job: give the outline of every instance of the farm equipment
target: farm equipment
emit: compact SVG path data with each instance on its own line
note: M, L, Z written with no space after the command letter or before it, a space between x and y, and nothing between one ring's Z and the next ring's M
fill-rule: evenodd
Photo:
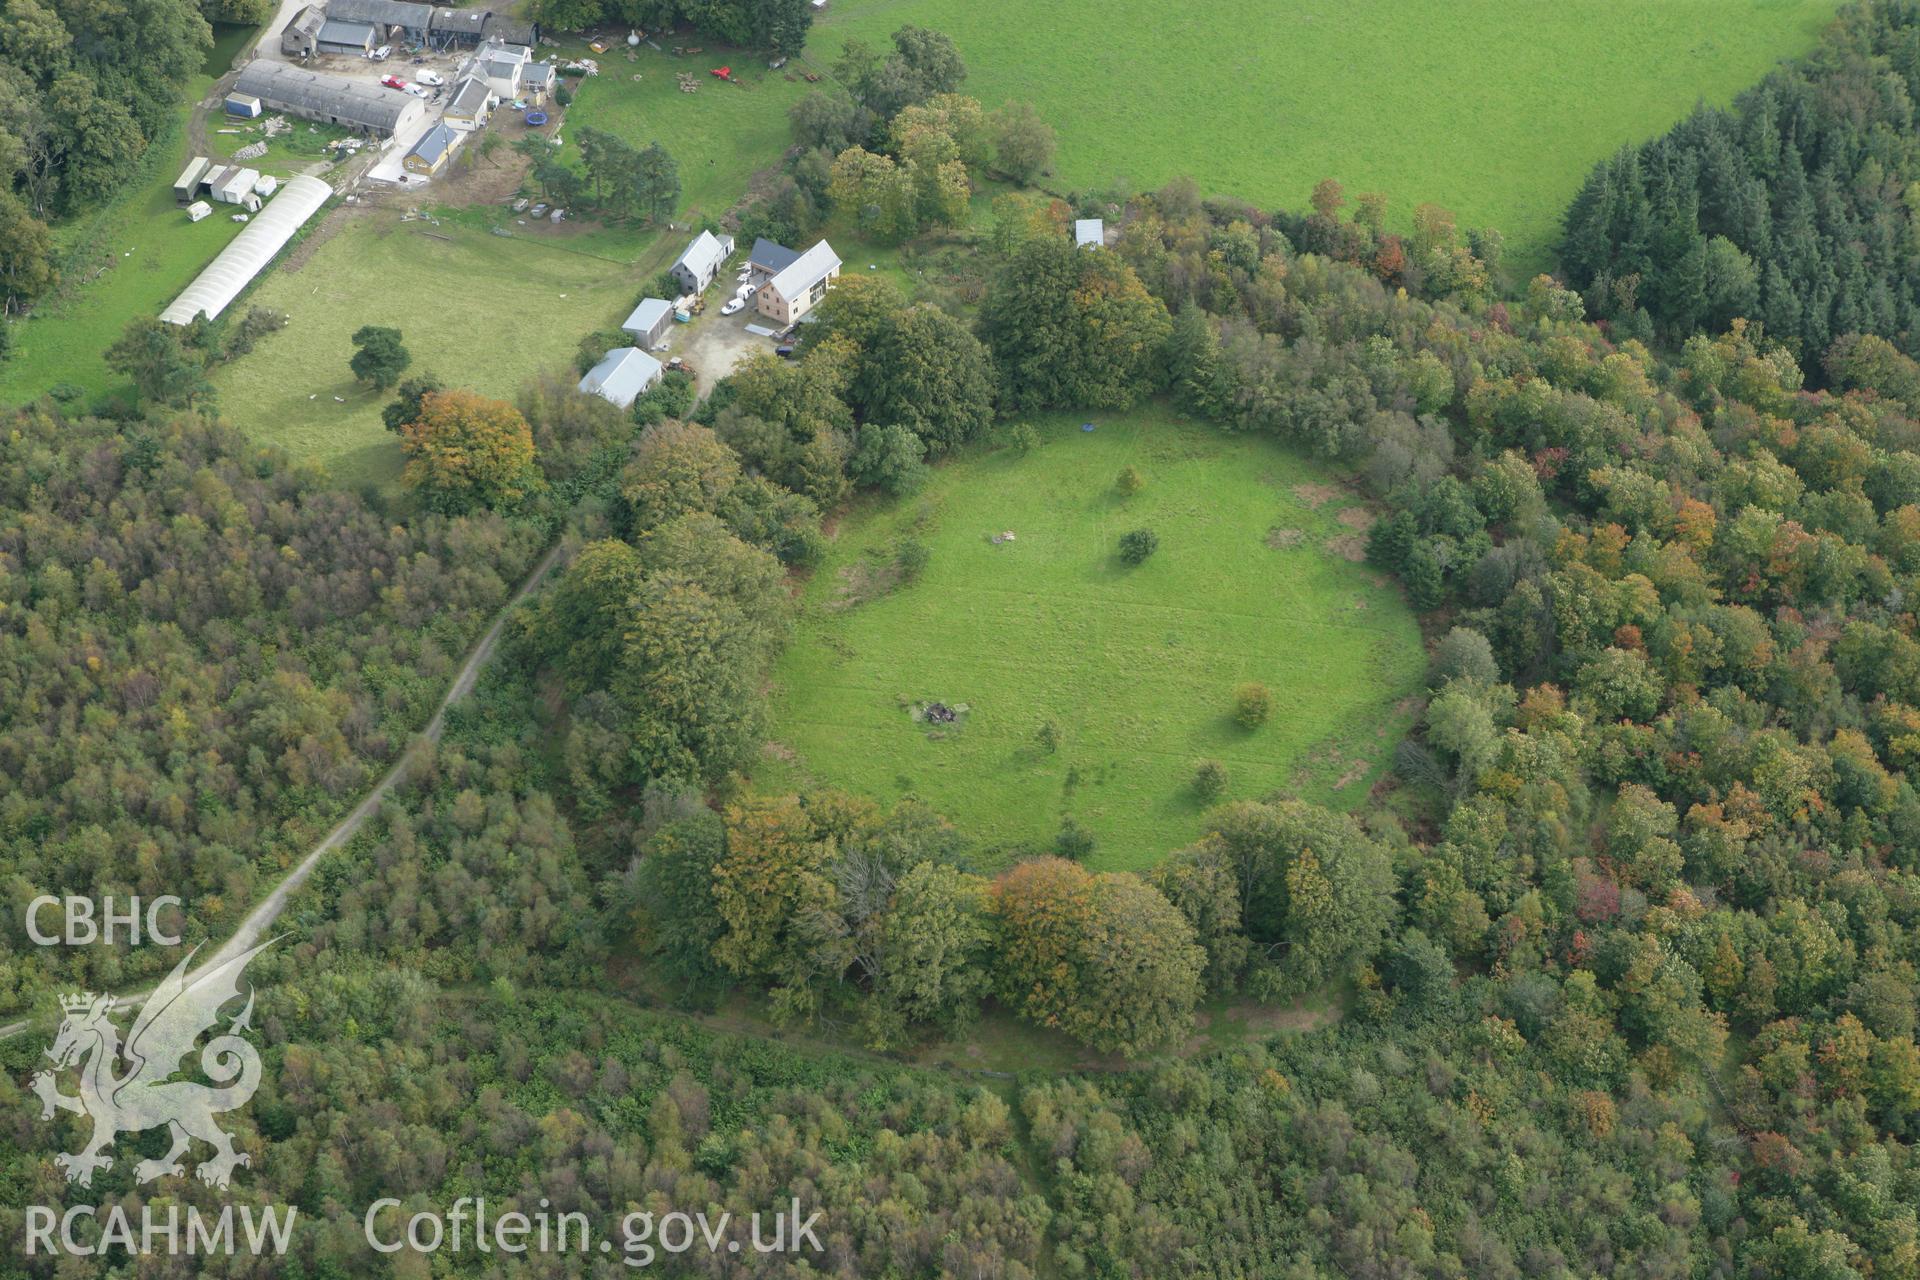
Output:
M732 75L730 64L729 65L718 68L711 69L709 74L723 81L732 81Z

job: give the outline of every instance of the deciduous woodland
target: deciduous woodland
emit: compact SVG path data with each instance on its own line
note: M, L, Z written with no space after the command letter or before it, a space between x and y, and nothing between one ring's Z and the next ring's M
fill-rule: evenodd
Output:
M1064 197L1002 192L977 237L978 298L948 309L858 276L840 281L792 360L753 356L696 405L626 414L547 380L506 405L418 380L395 388L413 496L388 513L189 413L113 423L29 408L0 438L0 663L9 909L49 882L120 892L193 876L197 927L215 935L419 724L456 654L551 537L567 554L420 769L291 901L283 940L254 964L265 1083L235 1124L254 1163L236 1196L301 1208L297 1247L264 1274L497 1274L486 1257L372 1258L358 1225L373 1198L620 1213L722 1205L741 1217L796 1196L824 1211L822 1256L690 1255L687 1271L722 1276L1695 1277L1862 1280L1920 1276L1920 793L1920 371L1905 316L1916 216L1898 197L1920 89L1920 8L1849 6L1817 50L1738 102L1605 167L1567 212L1564 275L1509 282L1498 234L1322 181L1305 210L1267 209L1180 180L1099 208L1112 235L1076 249ZM1190 833L1112 870L1073 820L1045 840L985 841L914 793L882 800L768 769L768 680L840 521L911 508L933 468L1000 458L1013 485L1049 411L1136 412L1259 436L1341 474L1372 518L1351 547L1419 613L1429 659L1417 708L1382 780L1351 810L1236 785L1232 761L1193 760ZM52 1159L86 1122L41 1123L26 1088L40 1043L0 1041L0 1230L64 1193ZM62 959L5 952L0 995L22 1007L64 982L134 983L144 959L98 949ZM949 68L859 128L905 152L966 119ZM1101 474L1117 577L1169 562L1175 536L1124 515L1156 477ZM907 518L839 608L924 589L932 550ZM1770 309L1776 291L1835 272L1857 215L1862 305ZM1211 709L1240 735L1267 732L1290 690L1233 681ZM1596 236L1648 200L1712 242ZM1753 301L1676 282L1689 254L1758 279ZM1711 231L1696 183L1749 200L1759 220ZM529 1257L528 1275L621 1275L617 1258ZM886 76L945 64L937 36L903 37ZM102 1204L145 1198L125 1160L94 1182ZM1021 751L1072 752L1075 725L1045 719ZM849 137L832 183L886 169ZM914 732L966 734L965 711L943 703ZM900 213L941 207L937 182L897 193ZM806 217L798 180L755 216ZM140 1275L199 1275L197 1260L153 1258ZM164 1193L211 1206L217 1194L185 1178ZM1815 218L1810 256L1778 230Z

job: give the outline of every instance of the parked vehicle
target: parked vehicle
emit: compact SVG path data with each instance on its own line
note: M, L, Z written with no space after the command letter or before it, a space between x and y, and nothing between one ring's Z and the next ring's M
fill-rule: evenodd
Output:
M369 58L375 61L386 61L392 54L392 45L382 45L373 51Z
M783 345L775 348L776 356L783 359L791 359L795 349L790 345Z
M745 308L746 304L743 298L735 297L723 305L720 311L721 316L732 316Z
M383 86L398 90L403 90L407 87L406 81L397 75L389 74L382 77L380 82Z
M430 91L422 86L413 84L406 85L404 91L411 95L421 99L427 99L430 95Z
M445 78L435 71L424 69L416 73L417 82L430 86L440 86L445 84Z

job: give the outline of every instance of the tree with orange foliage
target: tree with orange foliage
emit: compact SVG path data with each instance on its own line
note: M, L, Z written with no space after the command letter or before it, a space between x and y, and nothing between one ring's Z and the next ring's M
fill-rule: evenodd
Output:
M456 512L518 503L538 484L531 431L524 417L510 404L461 390L429 392L421 397L419 416L399 429L408 458L404 474L406 484L421 491L431 505L443 511Z
M1205 957L1186 918L1156 889L1130 873L1093 874L1065 859L1043 858L1018 865L993 884L988 899L1002 927L1001 991L1007 1003L1039 1024L1056 1027L1099 1050L1134 1054L1168 1043L1190 1027L1192 1009L1199 996Z

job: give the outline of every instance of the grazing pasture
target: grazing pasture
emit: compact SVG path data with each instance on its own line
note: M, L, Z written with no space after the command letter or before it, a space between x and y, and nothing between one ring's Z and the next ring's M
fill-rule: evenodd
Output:
M385 430L379 411L392 398L357 382L348 368L352 333L368 322L397 326L414 360L408 372L432 372L449 385L507 399L540 372L567 368L583 335L624 317L641 279L637 270L528 235L505 237L454 222L402 223L390 209L349 216L297 271L283 266L264 277L242 303L282 310L291 317L287 329L263 339L252 353L217 370L213 379L222 415L254 438L320 464L342 485L395 485L403 461L397 438Z
M1317 180L1336 176L1351 193L1377 189L1390 195L1402 226L1417 203L1433 201L1452 209L1463 224L1499 228L1521 270L1545 266L1559 215L1597 158L1663 131L1701 100L1724 103L1783 58L1806 51L1837 6L1833 0L1304 0L1050 0L835 0L811 37L808 58L829 65L849 35L879 46L904 22L953 35L971 70L965 89L992 106L1009 97L1031 99L1060 134L1055 187L1099 188L1120 177L1143 189L1190 172L1205 190L1300 209Z
M1394 587L1357 560L1367 513L1319 466L1262 439L1231 436L1151 410L1099 419L1089 434L1077 416L1039 423L1042 444L1024 456L1009 446L946 463L918 496L859 508L840 526L829 557L807 584L797 636L776 670L771 744L756 782L764 788L827 783L887 800L915 792L989 846L1047 845L1068 815L1095 836L1094 866L1143 867L1196 836L1204 802L1191 785L1197 761L1215 758L1227 767L1226 799L1255 797L1279 787L1324 802L1355 804L1389 764L1391 750L1407 728L1425 664L1416 623ZM1275 706L1267 723L1251 731L1232 721L1234 690L1247 681L1267 684ZM1116 551L1122 533L1150 527L1159 546L1141 565L1126 567ZM931 553L917 581L894 582L899 547L912 538ZM951 724L913 711L930 700L964 709ZM1130 466L1145 483L1129 497L1114 482Z

